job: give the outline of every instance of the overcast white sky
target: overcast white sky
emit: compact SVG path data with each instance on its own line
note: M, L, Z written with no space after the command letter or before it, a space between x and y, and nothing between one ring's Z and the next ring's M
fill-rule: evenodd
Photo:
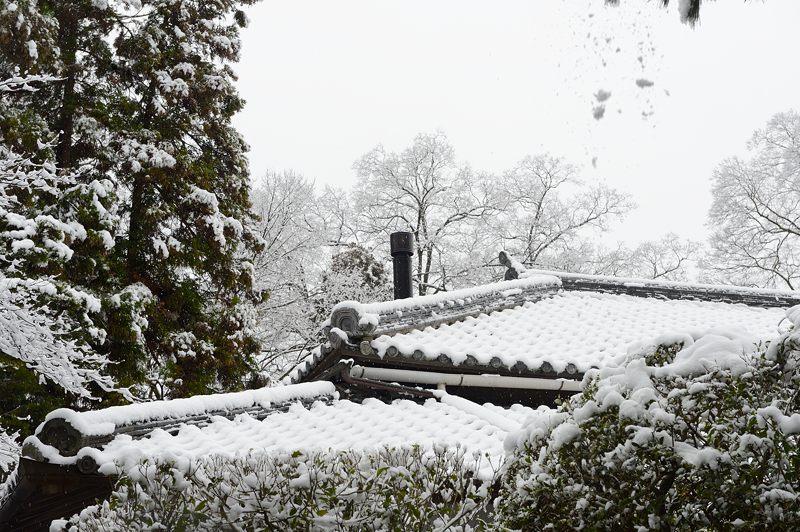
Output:
M600 179L631 194L639 206L614 232L613 238L634 242L673 231L687 237L704 239L712 170L724 157L743 153L747 139L776 112L800 107L800 0L722 0L702 3L701 22L694 30L680 23L675 5L666 11L645 0L622 0L620 8L606 7L603 0L447 1L265 0L247 11L252 23L243 33L243 58L237 68L240 89L248 104L234 122L251 146L250 159L254 179L269 169L293 169L323 184L353 186L352 162L379 143L398 152L410 144L417 133L443 129L461 161L498 174L528 154L551 152L581 166L587 179ZM600 89L611 92L603 119L593 118L594 95ZM652 80L653 87L638 88L636 79Z

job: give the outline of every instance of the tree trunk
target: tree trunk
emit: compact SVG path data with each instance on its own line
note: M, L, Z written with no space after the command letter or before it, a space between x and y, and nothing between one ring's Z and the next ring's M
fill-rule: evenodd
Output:
M78 67L76 63L77 46L79 27L79 16L68 2L66 7L58 13L59 29L58 41L62 59L64 63L64 76L62 97L59 116L55 125L59 135L58 143L56 149L56 157L59 168L69 168L75 165L72 159L72 137L74 129L74 116L78 106L78 97L75 92L75 86Z
M127 271L129 283L140 282L146 277L146 261L144 255L144 250L147 240L147 228L144 220L147 213L146 197L147 177L146 173L139 171L133 177L127 255ZM145 103L141 116L143 129L147 129L151 126L153 113L153 100L155 96L156 81L151 79L144 99Z
M424 287L421 276L423 269L423 255L424 251L420 245L419 231L414 232L415 244L417 252L417 273L418 295L425 295Z
M142 249L144 236L143 218L145 213L144 196L146 183L143 175L139 173L134 178L131 197L131 205L127 253L127 275L129 283L141 281L145 262Z
M423 277L423 281L426 294L429 284L430 277L430 273L432 262L434 249L432 244L427 251L427 256L426 260L424 273Z

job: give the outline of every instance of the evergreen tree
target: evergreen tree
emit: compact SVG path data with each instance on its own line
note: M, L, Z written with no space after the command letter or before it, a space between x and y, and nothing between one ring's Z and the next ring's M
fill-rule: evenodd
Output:
M320 324L329 317L332 309L335 305L343 301L350 300L366 303L392 299L392 291L388 276L383 264L378 261L370 251L357 244L351 243L332 256L329 268L323 272L319 289L314 301L316 313L315 323Z
M239 55L239 29L247 22L239 7L251 1L77 0L23 0L0 8L0 75L4 78L47 73L54 79L36 91L12 91L0 115L0 132L3 145L17 150L33 164L50 163L59 181L49 201L68 202L88 228L86 238L72 238L67 266L52 274L68 285L78 285L98 300L94 325L101 333L85 340L91 353L111 359L111 372L122 386L131 386L139 396L175 396L243 386L257 348L238 309L243 297L256 296L251 289L252 266L245 258L259 241L249 228L249 184L244 142L231 126L231 117L244 105L233 85L235 78L230 65ZM30 276L38 266L32 259L17 266L18 276ZM44 208L47 202L30 203L31 213Z
M11 147L15 142L0 142L0 390L0 473L4 473L17 452L13 436L29 433L49 410L61 406L81 406L101 392L116 389L107 371L108 357L92 347L104 344L106 333L101 326L101 299L66 272L84 270L89 261L76 257L76 248L95 246L105 251L118 220L105 207L113 201L109 182L81 182L83 170L60 172L48 157L54 146L38 141L38 156L23 156ZM8 95L21 91L30 92L52 80L46 76L33 75L0 81L0 109L5 117L15 117L15 110L8 105ZM138 305L129 305L126 309L135 313L142 308ZM94 261L102 260L99 252Z
M142 8L145 16L131 20L115 43L114 87L123 93L126 104L117 106L108 121L125 125L120 130L110 131L116 173L124 178L123 186L130 192L125 208L129 223L125 243L125 271L128 283L143 282L159 301L149 319L150 326L145 334L150 373L147 380L167 387L154 390L156 394L171 393L180 395L238 387L249 368L249 355L256 351L255 342L245 333L237 305L252 284L252 265L243 259L243 248L253 248L257 238L249 231L249 182L244 143L229 122L243 104L233 85L234 75L229 64L237 59L239 49L238 30L246 21L235 1L153 2Z

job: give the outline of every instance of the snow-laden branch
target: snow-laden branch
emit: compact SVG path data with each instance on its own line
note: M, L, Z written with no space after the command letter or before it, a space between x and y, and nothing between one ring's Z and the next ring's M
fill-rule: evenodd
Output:
M764 129L756 132L750 143L751 156L747 159L733 158L723 161L714 172L712 193L714 200L709 215L709 225L714 228L710 241L712 251L707 262L709 274L727 282L796 288L800 285L800 114L792 111L775 115Z

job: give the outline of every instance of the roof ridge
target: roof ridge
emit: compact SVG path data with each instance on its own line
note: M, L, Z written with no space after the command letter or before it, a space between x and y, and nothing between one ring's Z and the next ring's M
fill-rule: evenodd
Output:
M781 307L790 307L800 304L800 291L756 288L727 285L718 285L672 281L605 276L543 270L526 270L519 278L535 277L542 275L550 275L558 277L561 281L563 289L567 291L591 291L604 293L621 294L639 297L653 297L665 299L678 299L730 303L741 303L749 306L770 308Z
M367 304L347 300L335 306L325 327L326 335L335 329L341 331L350 339L357 339L401 332L408 330L457 322L472 317L518 306L529 301L534 301L556 293L561 286L559 279L552 276L541 275L482 285L470 288L412 298Z
M800 304L800 291L779 289L772 289L663 280L576 273L555 270L537 269L529 269L505 250L500 250L499 255L499 263L507 268L504 279L523 279L545 275L559 278L565 290L582 291L593 291L618 294L623 294L640 297L659 297L669 299L687 299L733 303L740 303L751 306L765 307L792 306Z
M734 285L704 283L658 279L577 273L557 270L537 269L525 269L519 278L524 279L533 276L546 275L556 277L562 280L567 279L580 279L610 282L617 282L630 285L642 285L672 287L677 288L691 288L734 293L747 293L763 295L800 297L800 291L796 290L753 287Z
M64 456L74 456L82 447L98 447L107 443L120 434L126 434L135 439L157 428L169 431L186 424L204 426L217 416L231 419L242 414L247 414L257 419L262 419L271 413L285 410L297 402L310 403L327 398L335 398L337 394L333 383L326 381L312 382L237 392L196 396L184 398L110 407L98 410L79 412L65 408L57 409L49 413L34 435L26 438L23 453L35 456L39 443L54 447ZM170 412L170 406L176 407Z

